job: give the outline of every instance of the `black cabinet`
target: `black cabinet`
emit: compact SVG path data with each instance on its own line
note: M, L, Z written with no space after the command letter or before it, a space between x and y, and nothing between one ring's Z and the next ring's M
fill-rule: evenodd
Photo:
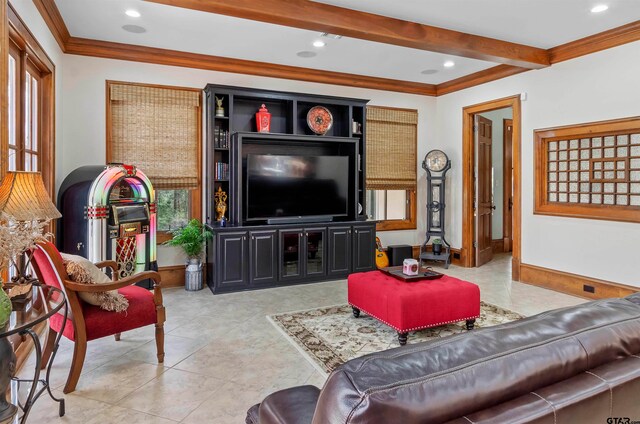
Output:
M247 266L249 257L248 250L248 232L244 231L242 232L227 232L217 235L218 239L217 276L217 284L222 290L241 289L248 287L249 283L248 273L249 269Z
M341 226L339 227L329 228L328 232L329 236L329 257L328 276L341 276L347 274L351 271L352 254L351 253L352 242L351 237L351 226Z
M362 272L371 270L375 268L375 227L369 226L353 226L353 267L352 272Z
M277 267L277 254L278 250L277 241L277 230L268 230L264 231L250 231L250 258L249 262L250 268L250 286L272 285L276 283L278 278Z
M337 223L315 224L307 227L300 225L268 225L245 227L210 228L214 233L214 238L207 245L207 262L208 278L207 282L214 293L218 293L321 281L329 279L346 278L350 273L368 271L375 269L374 253L375 239L375 222L350 221Z

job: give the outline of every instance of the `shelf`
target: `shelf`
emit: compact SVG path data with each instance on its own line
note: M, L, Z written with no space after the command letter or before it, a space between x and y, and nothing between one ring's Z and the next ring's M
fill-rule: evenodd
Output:
M217 120L227 120L230 118L227 116L215 116L214 114L214 119Z
M214 179L214 182L229 182L229 179Z
M229 148L226 148L214 147L214 150L217 151L229 151Z

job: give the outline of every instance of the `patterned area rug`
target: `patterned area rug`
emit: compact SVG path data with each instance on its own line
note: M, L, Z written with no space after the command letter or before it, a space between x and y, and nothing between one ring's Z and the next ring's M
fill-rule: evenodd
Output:
M339 305L296 312L272 315L267 318L278 328L324 372L329 373L348 360L367 354L397 347L399 346L396 331L363 312L358 319L353 317L351 305ZM517 320L524 317L519 314L481 301L481 316L475 323L476 328L487 327ZM408 344L417 343L466 331L464 321L458 323L435 327L409 333Z

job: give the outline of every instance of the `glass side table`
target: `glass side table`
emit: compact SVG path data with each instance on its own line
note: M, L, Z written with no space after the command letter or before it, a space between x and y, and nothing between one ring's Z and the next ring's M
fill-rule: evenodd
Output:
M12 418L5 416L2 422L25 423L36 400L46 391L53 400L59 403L59 417L65 416L65 403L63 398L55 398L48 383L51 369L67 319L67 303L64 293L59 289L51 286L39 285L36 281L32 290L32 297L20 306L14 306L8 325L0 330L0 351L3 351L2 347L9 344L9 337L16 334L24 337L29 336L33 342L36 356L34 375L32 380L13 377L15 365L15 355L8 359L6 354L0 360L0 396L4 396L10 378L12 390L12 400L15 404L8 407L4 414L12 413L16 416ZM34 330L35 326L46 321L51 317L59 313L63 316L63 323L60 332L56 334L51 353L46 364L45 378L41 378L42 358L43 351L38 336ZM27 396L23 403L19 397L20 384L30 383ZM23 416L18 416L21 410ZM4 397L0 401L3 404Z

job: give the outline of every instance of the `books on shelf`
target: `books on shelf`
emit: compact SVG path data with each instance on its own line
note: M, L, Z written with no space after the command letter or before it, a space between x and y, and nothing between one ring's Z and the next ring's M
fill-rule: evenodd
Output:
M225 130L218 126L216 126L214 132L214 148L221 148L228 149L230 142L230 134L228 130Z
M229 164L222 162L217 162L215 163L214 174L214 179L219 180L228 180L229 178Z

